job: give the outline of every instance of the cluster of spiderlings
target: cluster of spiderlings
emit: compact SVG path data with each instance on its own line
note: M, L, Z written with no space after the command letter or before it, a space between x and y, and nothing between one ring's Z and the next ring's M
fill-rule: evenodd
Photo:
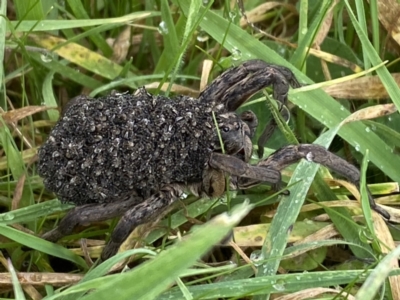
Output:
M77 103L71 105L53 129L48 139L39 150L38 172L44 179L45 188L57 194L60 200L77 204L110 202L119 200L133 194L147 197L157 191L164 185L170 183L189 183L201 181L203 169L214 147L215 133L210 107L196 99L182 96L172 99L161 96L152 96L142 89L134 95L126 94L117 94L95 99L81 97Z

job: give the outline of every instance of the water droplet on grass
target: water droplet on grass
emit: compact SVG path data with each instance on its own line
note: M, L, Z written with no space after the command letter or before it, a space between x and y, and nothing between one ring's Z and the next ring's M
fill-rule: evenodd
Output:
M235 48L233 48L232 53L232 59L236 61L241 59L242 55L241 51L239 49Z
M159 33L163 35L169 34L168 33L168 28L165 22L163 21L162 20L159 24L158 29Z

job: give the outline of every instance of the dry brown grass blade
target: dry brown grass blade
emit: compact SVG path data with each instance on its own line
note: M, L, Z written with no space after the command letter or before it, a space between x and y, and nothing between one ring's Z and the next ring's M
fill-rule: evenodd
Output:
M204 60L203 63L202 70L202 74L200 82L200 91L204 90L208 83L208 80L212 69L213 63L213 61L209 60Z
M36 156L38 148L39 147L32 147L34 148L27 149L21 152L21 155L24 163L26 164L32 161L32 159ZM0 158L0 170L7 170L8 166L8 160L6 156L4 156Z
M19 204L22 196L24 186L26 178L26 174L24 172L18 180L14 191L11 208L13 210L17 210L15 209L19 208Z
M355 299L355 297L348 293L343 291L329 288L309 288L311 289L307 289L297 292L282 296L275 298L275 300L297 300L310 299L315 297L324 295L328 293L339 294L340 294L345 297L339 299L346 299L351 300Z
M125 60L126 57L130 46L131 46L131 26L126 26L124 30L120 33L115 41L114 41L112 46L113 50L113 54L111 60L119 64L120 63Z
M322 24L321 25L316 37L314 41L313 47L318 50L320 50L320 46L325 39L328 34L332 24L333 16L333 10L337 4L339 0L334 0L336 1L333 1ZM321 64L322 70L326 80L331 80L332 78L326 61L325 60L321 60Z
M243 27L247 25L251 26L256 32L258 32L275 41L293 48L297 48L297 45L289 42L285 40L272 35L264 31L257 27L254 23L263 20L265 13L270 10L276 8L279 4L290 10L293 14L297 14L297 11L295 7L289 4L284 4L276 2L268 2L261 5L249 12L245 11L242 1L238 0L237 2L242 15L240 26ZM322 51L319 49L307 48L308 53L324 61L333 63L350 69L354 72L357 73L362 71L362 68L355 64L347 60L335 55ZM326 29L322 30L320 34L315 43L317 45L322 42L325 37L327 33L325 31L330 29L330 24L327 23L324 28L326 27ZM331 8L332 12L337 1L335 0Z
M312 242L320 240L327 240L339 235L339 233L333 224L329 225L306 237L300 241L294 243L294 245L298 245L310 242Z
M22 288L26 294L30 296L30 299L37 300L43 299L42 298L41 294L37 291L33 285L29 284L24 284L26 285L22 285ZM4 265L7 267L5 268L9 270L10 278L14 272L18 278L18 273L16 273L16 270L15 270L10 258L9 258L6 260L3 255L1 258L2 260L8 262ZM8 286L6 286L6 287L0 283L0 287L4 288L4 286L7 290ZM18 280L20 282L19 277Z
M361 67L354 63L335 55L316 49L310 48L306 51L309 51L309 55L310 54L327 62L329 62L348 68L354 72L355 73L361 72L363 70Z
M250 265L256 275L257 272L257 268L254 265L254 264L251 260L239 246L239 245L232 241L230 241L229 244L245 262L249 265Z
M44 111L51 109L57 109L57 107L36 106L27 106L25 107L4 112L3 111L0 115L4 120L5 122L9 124L14 123L28 116L30 116L36 113Z
M394 0L377 0L378 10L378 16L380 21L387 31L392 38L396 41L399 46L400 44L400 5L398 1Z
M378 76L368 76L354 79L338 84L331 85L323 88L325 92L326 92L333 97L337 98L350 99L360 100L367 99L385 99L390 98L385 88L381 82ZM397 84L400 85L400 73L393 73L392 75Z
M332 201L325 201L320 204L317 203L313 204L309 204L303 205L302 209L301 207L301 212L305 212L317 210L323 208L322 206L332 208L337 207L356 208L360 208L360 206L358 202L353 200L334 200ZM276 214L276 210L272 210L272 211L267 212L264 216L271 218Z
M336 1L333 1L324 19L323 23L322 23L314 41L314 46L318 46L319 47L325 39L328 34L330 30L333 18L333 13L334 9L338 2L338 0L334 0Z
M387 225L382 218L378 213L374 212L373 215L373 222L376 234L380 243L381 250L383 254L387 254L396 248L396 246L392 236ZM391 276L388 278L390 283L392 295L393 295L393 299L400 299L400 276ZM391 261L391 267L394 269L399 269L399 264L397 258Z
M177 94L190 96L192 97L196 97L199 95L199 91L180 85L176 84L172 84L170 91ZM161 82L155 82L145 85L146 90L154 90L158 88L160 83ZM167 91L168 87L169 87L170 83L166 82L162 85L161 90L163 91Z
M394 113L398 110L394 104L383 104L381 105L376 105L364 108L357 111L352 114L345 119L341 122L341 125L343 125L350 122L362 120L367 120L389 115Z
M38 287L43 286L47 284L57 287L74 284L78 282L83 278L83 274L58 273L33 272L19 272L17 273L19 281L23 286L28 284L34 286ZM5 287L12 286L11 274L7 273L0 273L0 286Z
M255 224L257 225L239 226L234 228L234 232L235 242L238 246L243 247L259 247L263 245L265 234L270 228L270 224ZM287 242L294 243L304 240L304 235L292 231ZM316 230L318 229L308 229L314 232L309 234L312 235L323 229ZM336 231L334 232L328 236L333 236L338 235ZM327 225L323 228L330 228L330 225ZM332 229L326 229L329 231ZM332 230L335 230L333 227Z
M245 16L242 16L241 20L240 21L240 26L243 27L247 26L249 22L252 23L256 23L262 21L266 18L266 13L269 11L281 6L284 7L290 11L295 14L299 14L298 13L296 9L293 5L280 2L276 1L269 1L271 2L266 2L249 11L250 12L246 12L247 19L247 21ZM240 7L240 2L239 5Z

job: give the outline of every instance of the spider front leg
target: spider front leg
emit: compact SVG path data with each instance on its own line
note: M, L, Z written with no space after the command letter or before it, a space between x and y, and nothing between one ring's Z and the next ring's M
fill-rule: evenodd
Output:
M312 144L301 144L299 145L290 145L280 149L275 152L265 160L258 163L257 166L269 168L268 170L272 169L279 172L288 166L299 161L299 160L303 158L313 162L318 163L328 168L349 180L352 183L359 188L360 182L360 171L354 166L345 160L329 151L320 145ZM390 219L390 214L376 204L368 188L367 188L370 207L387 219ZM255 184L257 182L244 179L239 181L239 184L250 186Z
M275 169L268 166L251 165L245 162L239 158L234 156L218 153L213 153L209 161L209 166L216 170L224 172L230 175L239 177L240 178L247 178L258 182L263 182L268 183L275 186L280 184L281 180L281 175L280 171Z
M285 67L267 63L261 60L249 60L236 67L227 70L218 77L200 94L199 99L203 101L212 102L217 111L234 111L247 101L250 96L268 86L272 86L274 90L273 94L275 99L286 105L289 86L296 87L302 86L297 80L293 73L289 69Z
M249 60L238 66L230 69L226 71L218 77L200 94L199 99L202 101L211 102L216 112L224 112L228 111L233 112L243 104L255 93L269 86L273 86L273 97L280 103L279 108L287 105L287 97L290 85L295 88L301 86L294 75L291 70L285 67L267 63L261 60ZM264 130L258 142L259 148L258 154L261 158L263 154L263 147L268 139L277 127L276 121L271 120ZM288 119L288 115L283 115L284 119Z

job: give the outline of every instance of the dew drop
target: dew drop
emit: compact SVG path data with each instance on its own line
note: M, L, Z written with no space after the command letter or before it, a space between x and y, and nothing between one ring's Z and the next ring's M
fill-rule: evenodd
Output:
M237 15L236 12L230 11L229 14L229 18L231 22L234 22Z
M199 32L197 36L197 41L201 42L205 42L209 40L209 36L206 32L202 30L202 31Z
M306 218L305 220L304 218L304 223L306 223L308 225L313 225L314 223L314 221Z
M276 283L272 284L272 287L276 289L275 290L282 292L283 291L286 289L285 286L285 282L282 280L278 280Z
M7 213L3 215L3 220L8 221L12 220L16 217L15 216L14 214L9 212L10 213Z
M250 259L254 264L255 266L259 266L263 263L261 263L262 257L262 255L260 250L257 250L253 251L250 255Z
M314 154L312 152L308 152L306 155L306 157L307 161L312 162L314 158Z
M48 63L52 61L52 55L48 53L44 54L41 54L40 56L41 60L45 63Z
M168 29L166 23L163 21L161 21L158 27L158 30L160 34L164 35L168 34Z
M232 59L236 61L241 59L242 55L241 51L235 47L234 49L233 47L232 54Z
M365 130L366 132L370 132L371 131L370 127L366 127Z

